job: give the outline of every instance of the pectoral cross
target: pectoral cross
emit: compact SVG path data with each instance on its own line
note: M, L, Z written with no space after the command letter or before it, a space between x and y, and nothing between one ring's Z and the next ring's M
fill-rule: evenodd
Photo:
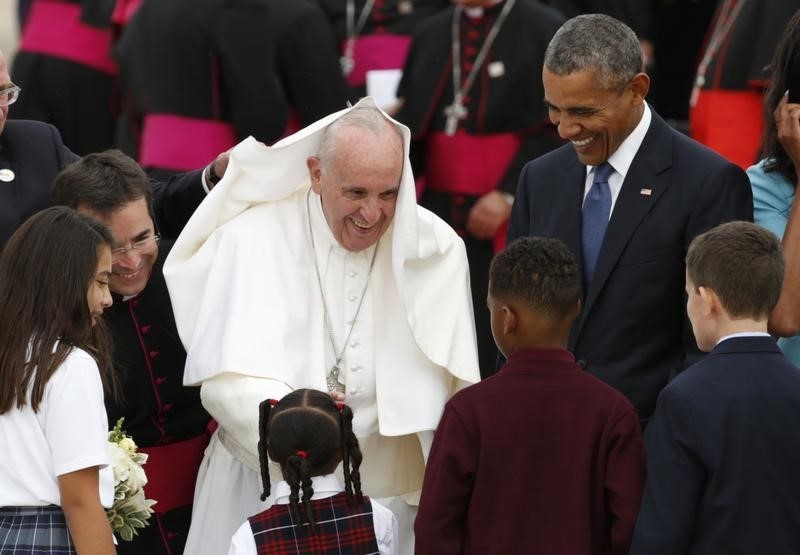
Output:
M353 71L355 63L354 60L354 39L347 39L345 43L342 55L339 59L341 70L345 78L349 77L350 73Z
M351 55L347 55L340 56L339 61L342 73L346 77L348 77L352 71L354 67L354 61Z
M445 132L446 135L451 136L455 135L458 125L459 120L465 119L469 113L462 101L461 95L456 95L453 103L445 108L444 113L446 115Z
M326 380L326 384L329 392L336 392L345 393L345 385L338 380L338 378L340 371L338 365L334 365L328 375Z

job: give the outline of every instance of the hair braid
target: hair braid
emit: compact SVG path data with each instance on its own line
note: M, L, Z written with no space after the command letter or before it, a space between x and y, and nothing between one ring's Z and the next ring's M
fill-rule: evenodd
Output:
M301 481L303 497L302 500L304 512L308 523L311 527L312 533L316 533L316 525L313 512L312 499L314 492L312 485L311 472L311 464L306 458L300 458L299 467L299 477Z
M343 472L345 484L345 490L349 504L353 504L353 494L351 470L351 455L350 451L351 445L349 441L348 430L351 430L353 414L351 408L346 405L342 405L339 409L340 421L340 428Z
M355 500L359 503L363 503L363 495L361 485L360 468L363 458L357 438L352 429L352 410L348 407L345 409L350 413L343 423L343 445L346 446L350 461L349 481L353 483L348 486L355 494Z
M303 459L296 455L290 455L286 461L285 468L285 477L286 481L290 487L289 504L289 509L292 518L298 526L301 522L299 510L300 472L300 466Z
M271 400L264 400L259 405L259 433L258 452L262 486L263 491L260 497L261 501L265 501L270 494L271 489L268 464L269 464L268 449L269 419L272 407Z

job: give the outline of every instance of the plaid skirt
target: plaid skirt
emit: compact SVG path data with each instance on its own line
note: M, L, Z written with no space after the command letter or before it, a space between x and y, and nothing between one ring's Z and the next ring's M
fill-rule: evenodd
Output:
M0 555L61 555L76 554L62 509L54 505L37 507L0 507Z

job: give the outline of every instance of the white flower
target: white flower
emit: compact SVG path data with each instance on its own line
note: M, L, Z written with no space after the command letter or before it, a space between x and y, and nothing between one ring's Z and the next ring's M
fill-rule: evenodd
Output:
M126 451L128 455L133 455L137 451L137 446L133 440L130 437L126 436L119 442L119 446Z
M120 536L123 540L130 541L137 533L136 529L146 526L150 515L154 512L151 507L157 502L145 498L143 487L148 481L142 465L147 461L147 455L143 453L138 453L136 443L122 431L122 418L109 433L109 453L113 467L115 482L115 495L112 507L106 511L108 520L114 532Z

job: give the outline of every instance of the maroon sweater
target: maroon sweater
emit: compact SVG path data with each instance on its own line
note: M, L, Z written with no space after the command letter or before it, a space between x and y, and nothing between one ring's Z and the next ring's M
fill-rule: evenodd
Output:
M637 414L631 405L621 394L581 369L568 351L542 349L513 353L498 374L455 395L446 405L427 464L416 526L416 554L506 553L627 554L640 502L645 473L644 453Z

